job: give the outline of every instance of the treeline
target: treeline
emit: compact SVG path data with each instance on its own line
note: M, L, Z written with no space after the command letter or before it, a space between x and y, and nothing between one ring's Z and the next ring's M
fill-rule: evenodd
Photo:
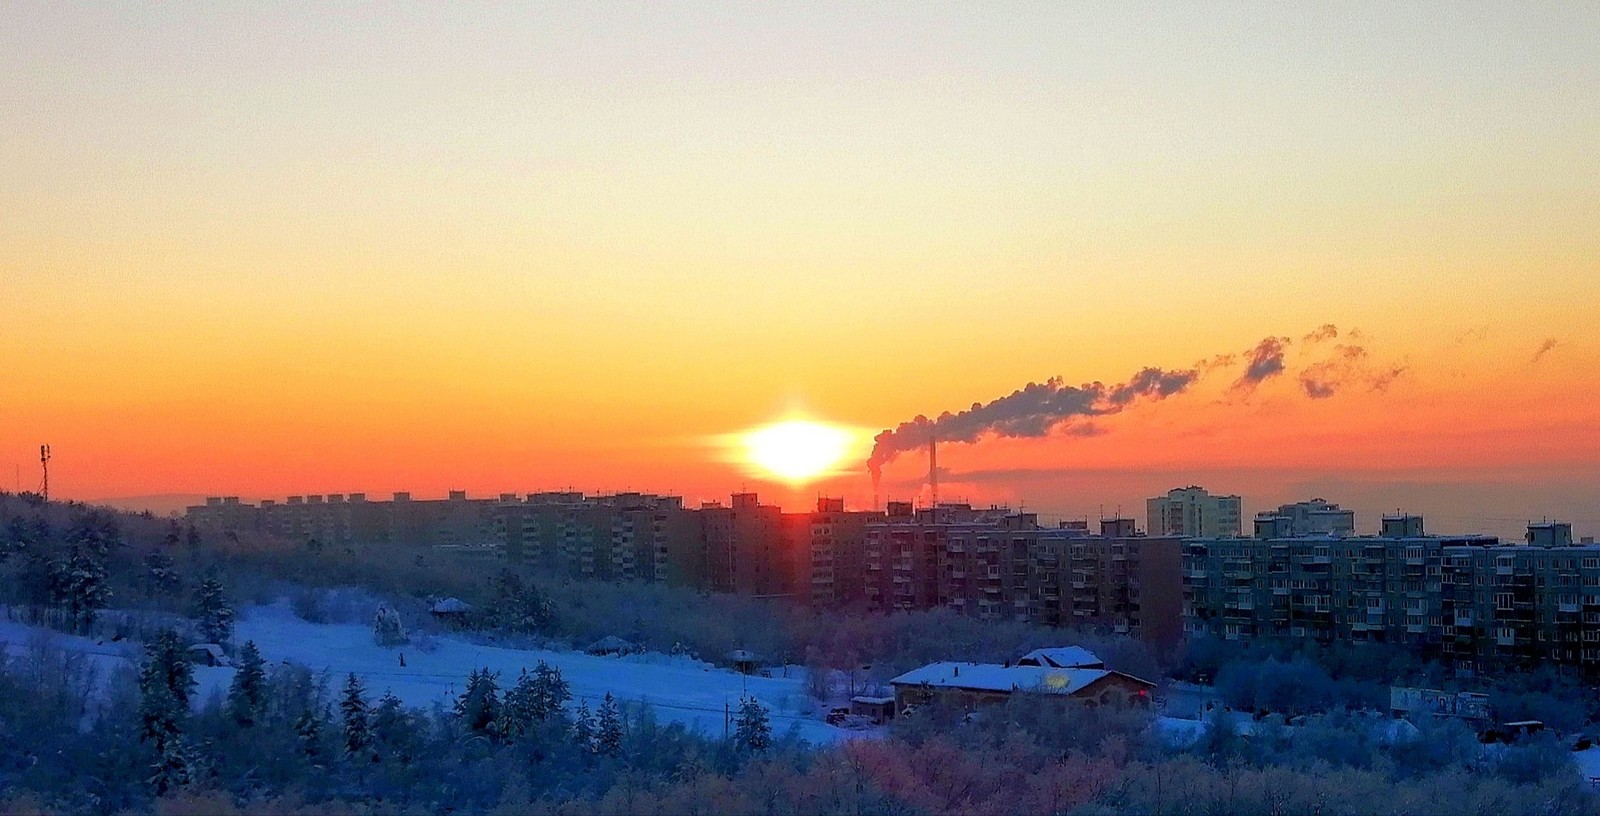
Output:
M247 643L227 692L196 702L192 677L170 636L153 641L137 672L99 679L85 658L40 644L0 667L0 810L72 813L359 813L742 814L1143 813L1208 814L1595 813L1600 801L1574 773L1569 755L1550 740L1487 748L1449 722L1411 738L1386 742L1364 717L1314 717L1295 730L1260 728L1247 738L1221 722L1185 748L1173 748L1161 724L1145 710L1081 707L1051 698L1023 697L975 716L932 707L896 722L889 737L814 748L772 731L763 710L749 702L728 739L656 722L647 708L573 705L558 671L543 666L512 679L474 670L453 704L417 710L353 677L323 678L291 665L265 666Z

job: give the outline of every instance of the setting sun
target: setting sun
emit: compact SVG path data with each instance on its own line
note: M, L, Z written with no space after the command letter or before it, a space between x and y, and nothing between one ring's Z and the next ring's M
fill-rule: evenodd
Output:
M791 420L753 429L742 436L745 460L784 480L794 483L809 481L825 474L838 465L850 452L853 434L845 428L806 420Z

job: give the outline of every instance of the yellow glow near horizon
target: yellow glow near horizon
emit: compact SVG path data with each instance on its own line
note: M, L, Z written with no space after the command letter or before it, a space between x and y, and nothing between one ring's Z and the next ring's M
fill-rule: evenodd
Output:
M754 429L742 435L744 457L750 463L790 483L804 483L825 475L842 462L850 452L853 434L845 428L808 420L790 420Z

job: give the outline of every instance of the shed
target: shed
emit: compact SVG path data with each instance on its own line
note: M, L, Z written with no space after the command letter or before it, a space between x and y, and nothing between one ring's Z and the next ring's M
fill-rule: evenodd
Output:
M472 610L472 606L457 598L451 597L436 602L430 609L430 613L436 620L456 626L461 625Z
M756 670L759 658L755 653L742 649L736 649L726 654L726 658L732 663L735 670L745 674L753 674Z
M1035 649L1018 660L1017 666L1038 666L1060 668L1105 669L1104 662L1090 650L1077 646L1058 647Z
M641 651L636 644L616 636L606 636L589 645L585 651L592 655L623 655Z
M875 724L881 725L894 717L895 713L895 697L856 696L851 699L851 714L868 718Z
M192 645L188 651L190 662L205 666L232 666L231 660L225 653L219 644L210 643Z

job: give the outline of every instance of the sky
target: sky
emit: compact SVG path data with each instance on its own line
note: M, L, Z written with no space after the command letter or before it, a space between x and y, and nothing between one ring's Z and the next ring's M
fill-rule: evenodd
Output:
M1191 482L1245 497L1246 513L1314 495L1355 507L1364 530L1386 509L1425 512L1434 530L1515 533L1527 518L1569 518L1582 534L1600 532L1600 345L1589 331L1600 296L1600 7L1592 3L808 4L68 4L0 3L0 456L12 459L7 489L38 485L37 445L51 443L53 494L82 499L162 495L412 491L649 490L713 499L743 488L797 509L822 492L869 507L872 485L855 460L818 483L784 485L725 455L725 435L800 415L856 430L864 460L873 432L1007 395L1030 382L1121 382L1143 367L1183 368L1281 336L1296 340L1330 323L1398 376L1384 388L1352 387L1324 400L1305 397L1291 371L1244 392L1216 373L1185 393L1037 438L986 438L941 447L941 497L1023 505L1052 517L1094 516ZM905 455L886 468L882 498L925 498L925 459Z

